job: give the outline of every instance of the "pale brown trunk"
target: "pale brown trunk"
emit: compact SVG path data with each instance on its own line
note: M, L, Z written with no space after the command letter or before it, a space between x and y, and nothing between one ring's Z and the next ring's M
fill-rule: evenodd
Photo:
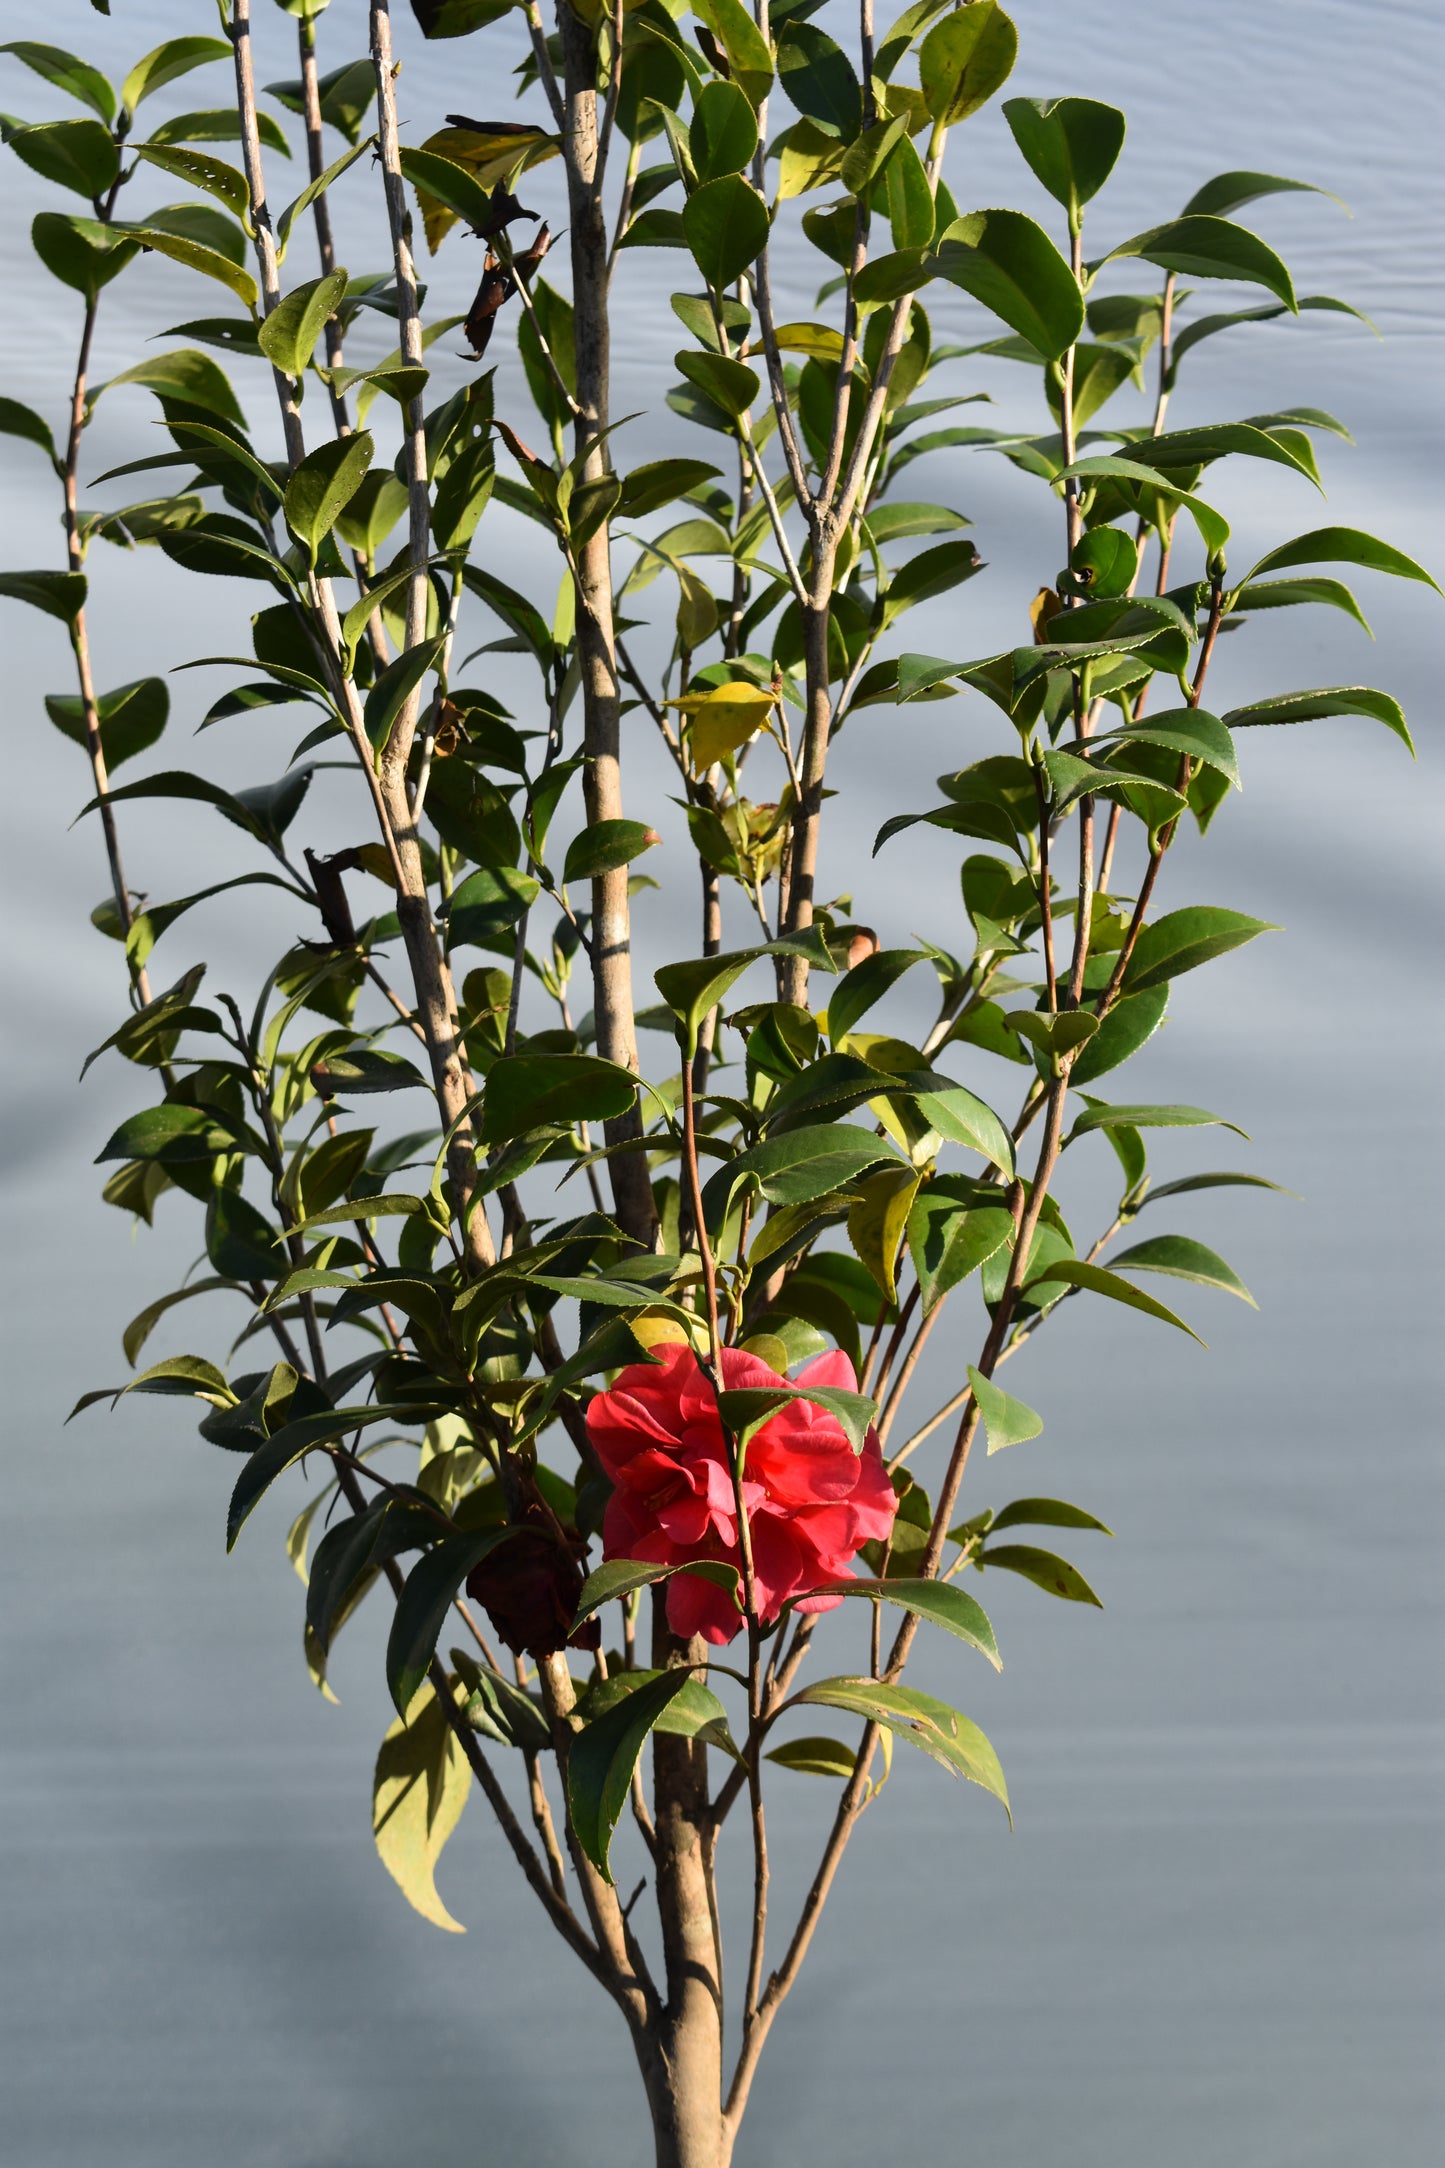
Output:
M829 668L830 599L835 552L830 546L815 565L803 627L807 711L800 776L800 799L792 824L790 840L788 906L783 930L789 933L801 932L813 923L817 859L824 784L832 717ZM781 999L801 1005L806 999L807 966L800 958L785 959L778 974Z
M665 1970L666 2002L650 2038L639 2043L639 2059L655 2132L657 2168L727 2168L732 2144L722 2118L723 2007L719 1934L711 1866L712 1816L708 1787L707 1748L699 1741L658 1733L653 1736L654 1796L657 1843L655 1873ZM664 1593L654 1597L653 1663L658 1669L680 1661L699 1662L705 1653L702 1642L680 1643L666 1627Z
M610 365L607 302L607 235L599 154L596 84L597 58L593 34L564 0L559 0L557 15L565 56L564 148L568 179L579 451L607 427ZM620 687L615 648L609 530L606 523L577 551L577 634L585 728L584 792L588 824L623 817L620 762ZM634 1021L627 870L623 866L592 881L592 964L598 1054L635 1072L639 1069ZM644 1154L632 1151L613 1158L608 1165L618 1222L635 1238L652 1246L659 1223ZM635 1108L605 1125L606 1141L611 1145L641 1135L641 1117ZM596 443L585 465L584 480L605 472L605 447Z

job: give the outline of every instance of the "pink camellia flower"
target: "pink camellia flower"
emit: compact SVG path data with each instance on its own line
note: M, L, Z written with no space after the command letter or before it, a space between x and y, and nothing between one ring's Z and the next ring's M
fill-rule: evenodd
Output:
M657 1347L658 1363L625 1367L611 1389L592 1398L587 1415L589 1435L603 1467L616 1487L604 1515L604 1558L674 1563L713 1559L742 1568L730 1455L710 1383L691 1348L673 1342ZM788 1403L757 1431L748 1444L742 1489L749 1522L759 1614L765 1623L777 1617L785 1602L849 1575L849 1563L864 1542L888 1537L898 1505L871 1426L862 1453L855 1454L838 1420L822 1407L800 1400ZM668 1584L667 1617L674 1634L725 1644L737 1633L742 1619L727 1590L698 1575L677 1575ZM723 1348L724 1389L771 1388L786 1380L754 1354ZM836 1350L813 1359L792 1383L857 1390L850 1358ZM825 1595L799 1605L806 1610L831 1609L842 1599Z

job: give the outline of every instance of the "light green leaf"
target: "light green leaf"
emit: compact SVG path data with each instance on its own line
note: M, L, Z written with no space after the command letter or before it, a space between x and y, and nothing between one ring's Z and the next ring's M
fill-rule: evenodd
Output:
M959 1712L931 1696L903 1686L865 1678L834 1677L803 1688L786 1706L819 1705L834 1707L877 1724L931 1756L943 1766L990 1791L1008 1809L1007 1788L995 1752L984 1734Z
M126 228L127 235L145 249L152 250L226 285L246 307L255 310L259 299L259 289L252 275L220 252L186 235L170 233L156 227L137 225Z
M988 1455L1036 1436L1043 1432L1043 1420L1036 1412L995 1385L974 1366L968 1365L967 1375L986 1430Z
M929 117L947 127L957 125L981 108L1006 81L1014 66L1018 40L1015 25L994 0L973 0L973 4L943 16L925 36L919 54L920 79Z
M472 1776L466 1756L428 1682L406 1714L389 1727L378 1756L373 1785L373 1830L380 1859L414 1909L435 1925L452 1934L466 1931L447 1910L436 1890L434 1875L437 1862L465 1807Z
M285 374L299 378L308 365L321 332L345 295L348 282L347 273L339 270L299 286L284 297L259 328L258 339L262 352Z
M134 146L136 155L150 164L217 198L244 224L249 218L250 202L249 190L244 174L237 168L206 153L151 142Z
M372 136L357 144L329 166L300 193L282 212L276 223L277 262L283 261L295 221L361 156L372 149L377 139Z
M985 1568L997 1567L1017 1573L1048 1593L1069 1601L1082 1602L1102 1609L1100 1601L1089 1585L1071 1564L1051 1553L1030 1546L1007 1545L986 1548L977 1563Z

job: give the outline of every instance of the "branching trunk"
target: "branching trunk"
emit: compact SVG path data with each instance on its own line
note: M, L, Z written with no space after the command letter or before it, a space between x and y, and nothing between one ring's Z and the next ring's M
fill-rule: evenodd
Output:
M609 394L608 245L598 127L595 37L564 0L559 0L558 21L564 48L564 149L568 184L574 318L578 451L591 447L584 469L584 482L604 474L608 461L599 433L607 428ZM589 825L623 817L620 757L620 688L614 627L609 528L605 521L576 554L578 647L585 730L584 794ZM601 1056L635 1072L639 1071L633 1007L628 871L624 865L592 881L592 959L597 1050ZM609 1162L617 1220L634 1237L652 1247L659 1223L644 1154L624 1151ZM606 1142L613 1146L642 1135L641 1114L635 1109L605 1124Z

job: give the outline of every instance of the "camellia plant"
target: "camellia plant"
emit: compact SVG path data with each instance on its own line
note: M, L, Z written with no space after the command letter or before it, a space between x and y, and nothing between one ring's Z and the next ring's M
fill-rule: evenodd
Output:
M46 708L87 759L111 882L94 924L121 949L129 1003L103 1049L135 1065L142 1103L102 1148L106 1201L134 1216L198 1208L206 1263L128 1326L129 1392L195 1397L204 1443L229 1455L228 1545L274 1487L288 1503L312 1680L369 1590L392 1606L385 1675L396 1710L374 1772L376 1845L412 1905L451 1930L433 1870L475 1787L550 1922L626 2021L664 2168L722 2168L848 1844L903 1741L1008 1805L996 1754L969 1717L905 1681L917 1633L953 1635L963 1664L1000 1661L975 1576L1009 1572L1083 1605L1093 1591L1047 1544L1102 1524L1072 1503L963 1496L979 1431L991 1456L1043 1427L997 1375L1067 1301L1109 1302L1189 1332L1150 1288L1159 1274L1250 1298L1228 1263L1170 1221L1194 1192L1263 1178L1210 1170L1151 1186L1147 1134L1221 1123L1198 1106L1138 1103L1116 1075L1163 1023L1174 982L1267 930L1233 908L1167 898L1166 862L1181 826L1225 819L1249 732L1348 714L1409 734L1393 699L1361 686L1267 693L1222 716L1207 704L1216 643L1261 610L1359 607L1335 566L1435 583L1388 542L1325 524L1238 568L1206 480L1229 457L1319 481L1313 439L1344 429L1309 407L1174 430L1168 408L1185 357L1229 328L1348 304L1296 293L1286 264L1236 214L1300 181L1226 172L1146 231L1120 237L1098 202L1125 143L1125 115L1089 98L1008 97L1003 115L1055 218L957 204L945 178L950 137L1009 82L1018 38L997 0L918 0L881 32L865 0L845 51L804 0L555 0L411 0L423 36L453 40L459 113L412 112L403 130L387 0L336 9L323 73L316 0L286 0L264 29L296 76L261 89L250 0L220 0L221 35L172 38L113 83L67 50L8 44L67 117L4 122L8 149L58 190L32 228L40 264L73 298L77 363L63 427L8 399L0 423L51 462L63 503L66 567L4 573L0 589L66 628L75 675ZM882 808L878 847L919 821L957 839L962 895L929 940L891 949L817 881L827 800L849 794L847 722L964 694L995 749L939 779L937 805ZM191 767L111 778L162 738L171 699L163 675L104 690L85 616L95 544L153 547L191 573L252 581L259 605L226 657L163 657L226 674L202 727L245 733L265 782L233 792ZM1056 538L1028 591L999 602L986 655L911 653L901 619L984 571L959 511L907 495L912 463L992 449L1054 503ZM609 309L643 248L677 266L674 415L697 431L694 454L628 460L647 432L614 365ZM263 883L295 905L294 939L256 985L213 993L200 961L157 990L155 951L190 912ZM244 832L261 864L199 893L153 902L122 871L123 806L145 798ZM113 283L149 251L195 274L198 315L106 385L91 382L92 335ZM629 786L623 750L660 740L691 845L668 915L674 959L636 986L628 921L669 809ZM109 511L82 505L85 432L105 391L126 383L155 395L166 448L113 471L156 493ZM770 1919L768 1794L804 1779L821 1789L820 1855L796 1918ZM1019 363L1042 393L1034 435L956 423L977 354ZM826 275L808 320L777 321L770 251L797 218ZM1057 1190L1067 1162L1116 1159L1122 1194L1101 1233L1076 1236ZM325 855L294 840L314 777L343 770L356 840ZM230 1304L231 1353L142 1355L197 1295ZM752 1902L725 2003L718 1877L730 1820ZM525 595L503 576L518 514L555 547L561 600ZM521 104L505 117L469 34L516 22ZM993 318L981 346L936 343L924 297L941 283ZM935 1412L902 1414L946 1305L954 1391ZM366 269L338 263L329 200L341 181L377 237ZM879 1009L908 973L935 1012L916 1044L880 1028ZM149 126L151 94L196 70L222 102ZM472 356L462 390L429 397L429 348L443 336ZM535 670L520 713L488 687L500 650ZM494 364L514 339L534 412L507 411ZM283 211L272 192L298 123L310 176ZM1111 425L1108 402L1128 384L1155 389L1151 422ZM271 419L253 436L227 369ZM1250 296L1211 310L1213 281Z

